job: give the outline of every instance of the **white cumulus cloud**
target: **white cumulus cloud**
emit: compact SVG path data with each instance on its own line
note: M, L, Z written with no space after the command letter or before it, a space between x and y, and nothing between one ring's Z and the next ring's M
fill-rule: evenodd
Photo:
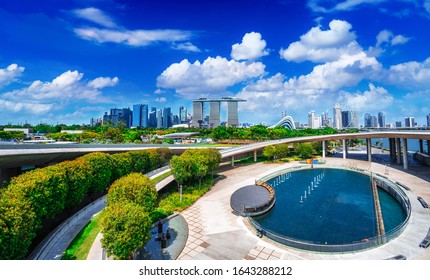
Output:
M0 107L1 111L13 112L14 113L25 111L26 113L39 114L43 114L49 111L53 108L53 104L42 104L38 103L22 102L15 102L3 99L0 99Z
M414 89L422 89L430 87L430 57L422 62L412 61L399 64L391 66L387 71L388 81L392 84L398 85L405 88Z
M97 99L101 94L97 86L107 86L107 82L112 86L114 81L117 81L117 78L109 79L111 78L97 78L89 83L85 83L82 79L84 74L77 71L72 71L68 70L57 77L50 82L43 82L39 80L34 81L28 87L11 91L3 94L3 97L12 100L16 100L53 101L58 100L63 102L77 100L82 100L97 101Z
M382 110L389 107L393 104L394 98L386 89L382 87L378 87L370 83L369 86L369 90L363 92L359 92L351 93L343 91L340 95L339 102L346 105L351 109L363 112L368 111L373 111Z
M314 27L305 34L301 36L299 41L291 43L287 49L281 49L280 54L283 59L296 62L308 61L317 62L325 62L334 61L346 54L353 55L361 51L361 49L356 41L355 42L356 37L355 33L351 31L352 27L348 22L340 20L332 20L329 25L330 30L322 30L320 26Z
M112 78L108 77L99 77L93 80L88 83L89 86L97 89L106 87L110 87L114 86L119 82L119 78L117 77Z
M266 48L266 41L262 39L261 34L256 32L252 32L250 33L246 33L242 39L242 43L238 44L239 43L232 45L231 57L236 60L255 60L261 57L269 54Z
M23 67L19 66L16 64L10 64L7 68L1 69L0 70L0 88L9 84L14 81L17 77L21 76L22 72L26 69Z
M238 84L252 78L256 78L264 74L265 65L259 62L253 62L249 63L230 60L218 56L214 58L209 57L202 63L198 61L190 63L186 58L179 63L172 64L159 75L157 79L157 86L161 88L170 89L175 89L177 93L189 97L200 96L210 94L220 94L226 91L228 87Z

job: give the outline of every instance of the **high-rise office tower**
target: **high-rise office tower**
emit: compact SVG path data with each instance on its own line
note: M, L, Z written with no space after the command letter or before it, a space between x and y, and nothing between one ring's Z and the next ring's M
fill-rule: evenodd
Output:
M351 128L352 116L351 111L341 111L342 121L342 128Z
M405 127L411 127L409 128L415 127L415 124L414 117L409 117L405 118Z
M157 122L156 109L155 107L151 107L151 111L149 112L148 123L149 127L156 128L157 126Z
M155 112L157 112L156 114L157 126L155 127L159 128L163 128L163 118L161 109L160 109Z
M427 127L429 127L430 129L430 114L429 114L425 117L427 117Z
M186 123L187 121L187 109L182 106L180 106L179 109L179 123Z
M341 129L342 127L342 117L341 108L340 104L335 103L337 104L334 105L333 114L333 127L336 129Z
M358 115L358 111L351 111L351 128L359 128L359 122Z
M367 112L364 116L364 127L371 127L371 115L368 113Z
M163 120L162 125L163 123L163 128L168 128L172 126L172 119L171 108L169 107L165 107L163 110Z
M380 128L385 128L386 124L385 120L385 116L383 112L379 112L378 115L378 124Z
M134 104L133 107L132 122L132 126L135 127L141 127L141 120L142 108L141 110L142 104Z
M149 123L148 122L148 105L144 104L135 104L134 106L133 104L132 122L132 126L135 127L148 127Z
M118 126L119 122L120 122L124 123L126 127L131 127L132 121L132 111L128 108L118 109L113 107L110 111L110 115L107 114L107 111L103 117L103 122L104 124L110 122L115 126Z
M402 122L400 121L396 121L395 124L396 129L397 128L401 128L402 126Z

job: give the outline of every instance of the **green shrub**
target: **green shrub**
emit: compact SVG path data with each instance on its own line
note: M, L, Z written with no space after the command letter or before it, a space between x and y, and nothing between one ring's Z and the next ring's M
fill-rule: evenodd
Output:
M67 188L67 193L65 201L65 208L68 209L72 208L81 203L87 195L91 186L91 169L88 162L80 159L74 159L76 160L63 162L58 165L58 169L65 171L65 176L62 178Z
M94 152L96 153L91 153L83 156L78 159L80 159L87 162L91 168L90 177L91 175L91 186L89 192L93 194L102 192L107 189L113 180L114 168L115 168L114 163L110 155L104 153L98 152Z
M133 168L133 159L130 153L129 152L125 152L123 153L119 153L111 155L112 160L114 165L114 169L113 178L115 180L120 178L132 172Z
M114 256L115 259L131 259L134 252L145 245L150 238L151 220L143 207L133 203L128 203L124 204L112 204L105 208L101 223L102 223L102 231L103 237L101 240L102 245L106 250L108 256Z
M36 235L37 230L40 228L40 221L33 210L30 204L20 198L15 197L12 195L3 195L0 199L0 259L9 259L11 260L24 259L27 254L32 241Z
M49 166L49 167L33 170L25 173L12 179L8 187L5 191L5 195L18 198L23 201L29 203L39 219L52 218L65 209L65 201L67 194L67 186L65 182L65 171L55 166Z
M148 177L143 175L139 173L132 173L115 181L111 186L108 193L107 197L107 201L108 205L112 204L121 203L126 203L131 202L139 205L143 207L147 212L152 211L154 207L157 199L157 192L154 184Z

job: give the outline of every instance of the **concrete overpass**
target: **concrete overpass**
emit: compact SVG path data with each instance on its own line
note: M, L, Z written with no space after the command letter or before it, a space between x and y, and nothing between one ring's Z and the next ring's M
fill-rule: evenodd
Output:
M67 145L55 144L25 145L21 143L14 145L0 145L0 176L1 182L15 176L22 170L43 166L66 160L70 160L91 152L100 152L115 153L136 150L140 150L161 147L168 147L176 154L181 154L184 150L194 148L200 148L199 146L191 145L96 145L87 144L85 145L71 144ZM366 132L313 136L291 138L262 142L231 148L221 150L222 159L231 159L233 165L236 156L247 153L254 153L254 160L256 160L258 151L269 145L284 144L290 144L306 142L322 142L323 151L322 156L324 159L326 155L326 141L342 141L343 153L343 158L347 157L347 148L346 141L350 139L365 139L367 143L367 156L369 161L372 161L371 146L371 138L388 138L390 145L390 154L393 159L394 157L399 165L403 162L404 169L408 169L407 148L407 139L420 139L421 152L423 152L423 141L428 141L426 146L430 147L430 131L374 131Z

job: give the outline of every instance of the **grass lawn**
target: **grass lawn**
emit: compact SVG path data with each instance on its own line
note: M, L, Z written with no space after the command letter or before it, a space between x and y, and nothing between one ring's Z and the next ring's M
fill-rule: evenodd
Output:
M92 245L96 237L101 229L101 225L100 221L102 216L99 214L94 217L78 234L69 246L62 258L64 260L86 260Z
M172 173L173 172L169 171L165 173L150 180L156 184L166 178L172 174Z

